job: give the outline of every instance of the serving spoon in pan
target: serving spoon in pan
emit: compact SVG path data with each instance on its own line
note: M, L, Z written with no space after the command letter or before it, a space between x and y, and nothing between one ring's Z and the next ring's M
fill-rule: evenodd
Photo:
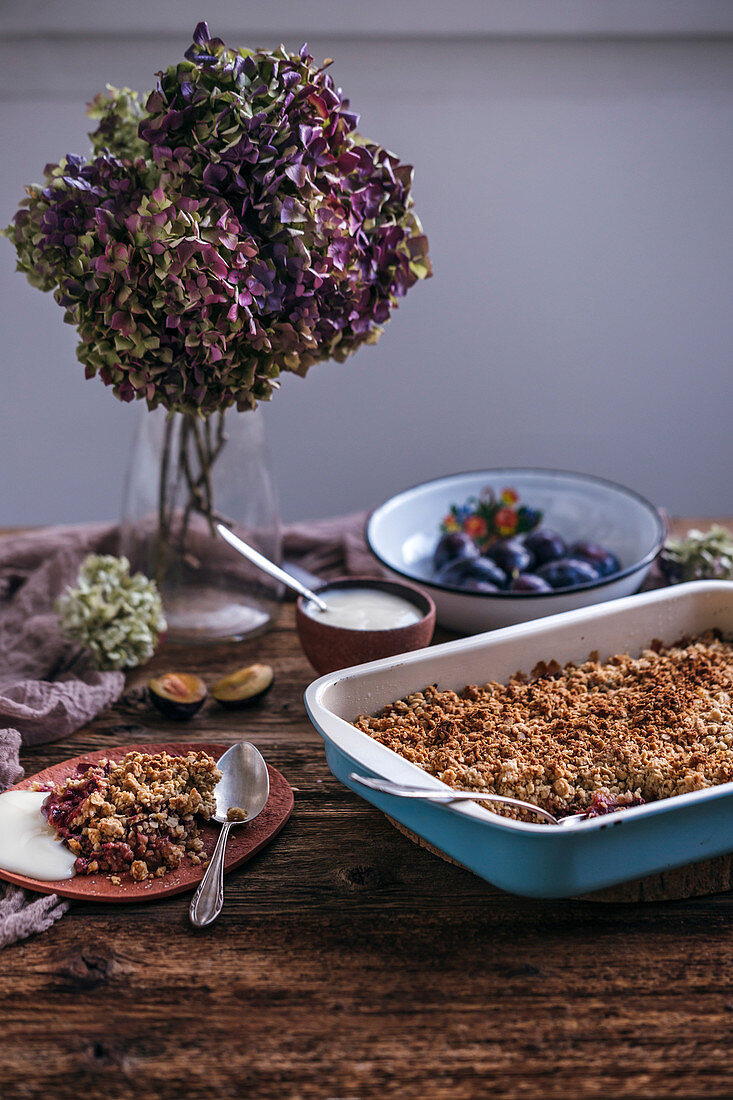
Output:
M570 825L577 821L587 819L587 813L578 813L559 818L536 805L508 796L492 794L486 792L448 789L444 791L435 789L400 784L392 781L364 776L353 771L348 778L366 787L384 793L401 797L420 799L445 804L457 801L468 801L472 800L499 803L530 812L555 825Z

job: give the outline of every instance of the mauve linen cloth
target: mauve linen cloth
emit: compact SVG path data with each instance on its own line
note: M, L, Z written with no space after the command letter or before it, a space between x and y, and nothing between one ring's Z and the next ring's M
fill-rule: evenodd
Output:
M111 523L47 528L0 539L0 792L17 783L24 773L19 761L20 746L60 740L96 717L117 700L124 689L124 673L91 670L75 645L62 638L53 604L67 584L74 583L81 562L88 553L117 553L119 528ZM349 516L295 524L284 529L283 556L323 578L341 574L368 574L378 572L362 537L366 516L360 513ZM69 903L53 895L39 896L0 881L0 948L47 928L67 910Z

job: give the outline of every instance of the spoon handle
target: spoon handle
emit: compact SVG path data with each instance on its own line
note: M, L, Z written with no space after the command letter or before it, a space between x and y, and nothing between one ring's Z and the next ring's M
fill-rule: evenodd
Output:
M446 804L455 801L482 801L500 803L528 811L553 824L558 824L559 820L549 812L531 803L508 796L492 794L484 791L446 790L408 786L390 781L365 776L352 772L349 778L366 787L391 795Z
M276 565L238 537L222 523L217 523L216 528L222 538L226 541L243 556L263 571L308 599L312 600L321 611L327 611L327 604L318 596L294 577Z
M232 822L224 822L221 829L213 855L205 874L192 900L189 911L191 923L197 927L206 927L215 921L222 910L224 898L224 865L226 845Z

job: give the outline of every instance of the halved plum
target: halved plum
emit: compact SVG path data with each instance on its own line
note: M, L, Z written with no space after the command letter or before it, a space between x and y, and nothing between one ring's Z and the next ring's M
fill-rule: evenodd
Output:
M250 706L259 701L274 683L274 671L270 665L257 663L239 669L221 678L211 688L212 697L224 707L230 709L237 709Z
M207 689L203 680L195 674L185 673L169 672L154 678L149 682L148 689L150 700L165 717L178 721L190 719L202 708L207 695Z

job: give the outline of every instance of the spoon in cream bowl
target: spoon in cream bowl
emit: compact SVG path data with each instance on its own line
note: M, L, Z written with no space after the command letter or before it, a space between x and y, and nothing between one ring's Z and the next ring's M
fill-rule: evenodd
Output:
M211 820L220 823L222 827L213 855L205 874L192 900L189 911L191 923L197 927L206 927L215 921L222 910L224 898L224 868L226 845L230 829L237 825L249 823L261 813L269 799L269 776L265 760L255 746L247 742L241 742L228 749L216 763L223 775L215 787L216 811Z
M300 595L296 605L296 627L302 648L315 670L322 673L424 647L430 643L435 625L435 606L431 598L417 586L373 576L347 576L316 584L315 592L261 554L219 522L216 531L230 546L260 569L282 582Z
M320 611L324 612L328 609L326 602L320 597L297 579L271 561L239 537L222 523L217 523L216 527L219 534L228 544L244 557L261 570L299 594L314 602Z

